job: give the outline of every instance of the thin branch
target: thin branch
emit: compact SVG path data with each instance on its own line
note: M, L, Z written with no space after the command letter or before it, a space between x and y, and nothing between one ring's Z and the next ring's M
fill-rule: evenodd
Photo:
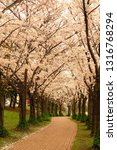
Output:
M0 26L1 27L2 27L8 23L9 22L15 19L11 19L7 21L1 25Z
M61 65L55 70L50 74L49 74L45 80L44 80L42 84L39 85L40 88L43 84L44 86L44 84L48 79L49 78L54 74L56 74L57 71L61 69L64 65L64 63Z
M10 37L12 33L19 29L21 27L18 27L16 28L9 33L5 38L5 39L0 42L0 46Z
M4 13L5 11L11 8L17 4L21 3L23 0L17 0L15 1L4 9L2 12Z
M89 15L99 7L100 7L100 4L97 6L88 13L88 15Z

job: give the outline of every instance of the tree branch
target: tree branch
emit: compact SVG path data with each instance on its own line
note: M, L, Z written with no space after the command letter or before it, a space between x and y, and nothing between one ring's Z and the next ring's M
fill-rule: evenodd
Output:
M21 3L23 0L17 0L15 1L4 9L2 12L4 13L4 12L12 7L17 4Z

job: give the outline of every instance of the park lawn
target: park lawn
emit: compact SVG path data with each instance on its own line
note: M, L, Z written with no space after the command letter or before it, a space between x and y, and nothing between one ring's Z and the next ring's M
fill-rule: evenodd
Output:
M15 111L5 110L4 115L4 125L7 130L9 130L9 132L13 131L13 129L15 129L18 124L19 120L19 113ZM27 114L27 121L29 117L29 114Z
M0 136L0 149L5 146L9 145L9 144L14 142L31 133L34 132L39 129L39 128L44 126L48 124L49 122L50 121L45 121L38 123L40 124L30 125L28 130L24 131L17 131L16 128L18 124L19 118L19 113L14 111L5 110L4 115L4 125L7 130L8 130L9 134L9 136L8 137L2 138ZM29 118L29 114L27 114L27 121Z
M95 138L91 137L90 136L90 130L87 130L87 128L85 124L86 123L82 123L78 121L76 121L77 125L77 132L75 140L73 144L72 150L88 150L92 147L93 143L93 139Z

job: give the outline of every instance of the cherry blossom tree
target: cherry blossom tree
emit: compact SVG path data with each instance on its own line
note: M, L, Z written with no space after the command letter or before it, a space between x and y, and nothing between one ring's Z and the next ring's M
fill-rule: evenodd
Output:
M90 123L92 123L92 135L99 130L99 107L100 103L99 96L99 57L100 52L99 29L100 31L99 22L99 1L85 0L73 0L69 1L53 0L28 0L10 0L9 2L6 0L1 0L0 3L0 46L1 50L0 61L0 86L0 92L4 91L4 86L11 86L20 97L20 116L18 127L26 128L26 99L29 98L30 102L30 115L29 122L32 123L46 114L61 115L65 103L68 108L68 116L82 117L84 119L86 116L86 107L88 107L88 118ZM3 96L0 95L0 109L2 110L0 116L0 124L3 125L3 112L4 108L3 101Z

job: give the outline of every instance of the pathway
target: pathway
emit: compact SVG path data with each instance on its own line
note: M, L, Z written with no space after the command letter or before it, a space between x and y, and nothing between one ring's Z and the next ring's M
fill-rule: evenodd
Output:
M52 123L46 127L41 130L36 132L35 134L30 135L26 138L15 143L9 150L71 150L71 147L72 145L76 134L77 126L75 123L66 117L56 117L52 118Z

